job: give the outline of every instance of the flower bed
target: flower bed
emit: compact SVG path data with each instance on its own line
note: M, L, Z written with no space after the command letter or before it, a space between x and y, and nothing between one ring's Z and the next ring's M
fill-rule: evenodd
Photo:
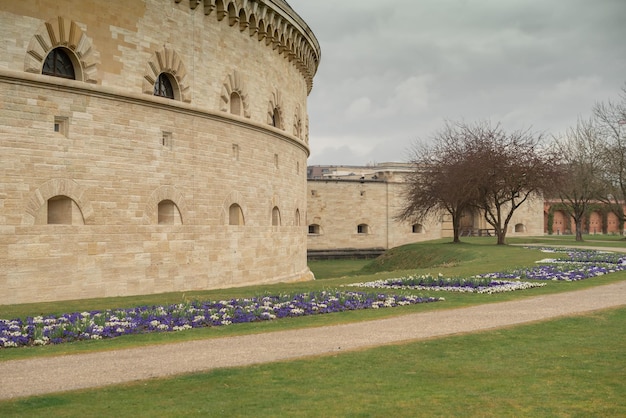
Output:
M612 252L582 249L563 248L543 247L539 249L543 252L548 253L563 254L566 258L548 259L542 260L542 262L548 262L561 263L574 262L597 263L603 263L626 266L626 255ZM525 247L530 248L537 249L532 247Z
M174 331L204 327L221 326L237 323L251 322L362 309L374 309L439 301L443 298L378 294L355 292L327 292L323 291L289 296L274 296L213 302L194 302L164 306L145 306L128 309L119 309L65 314L60 316L30 317L24 319L0 320L0 347L13 347L64 343L73 341L111 338L127 334Z
M594 277L619 271L626 270L626 256L609 252L590 250L584 250L561 248L541 248L542 252L562 254L567 258L553 258L540 260L538 266L525 269L518 269L510 271L484 274L478 277L496 279L519 279L542 280L552 280L575 281Z
M523 282L519 279L538 280L560 280L569 281L580 280L626 269L626 256L614 253L601 251L561 248L547 248L540 248L542 252L562 254L562 257L541 260L539 266L525 269L518 269L510 271L483 274L467 278L445 278L441 275L434 277L430 275L412 276L351 284L347 286L387 289L397 289L447 291L470 293L498 293L544 286L544 283Z
M514 281L494 280L490 278L470 277L472 278L445 278L441 275L434 277L430 275L423 275L419 276L412 276L382 280L351 284L346 286L388 289L395 289L445 291L468 293L498 293L544 286L546 283L537 283Z

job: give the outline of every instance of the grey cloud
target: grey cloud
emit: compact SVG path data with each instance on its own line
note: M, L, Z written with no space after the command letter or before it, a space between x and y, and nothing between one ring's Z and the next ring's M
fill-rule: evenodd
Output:
M405 151L416 138L427 138L440 127L444 119L490 119L513 128L533 126L536 130L556 133L574 124L580 115L589 114L593 103L614 98L626 80L626 26L622 23L626 12L626 2L619 0L554 0L549 2L536 0L397 0L393 2L374 0L344 0L340 2L327 0L289 0L290 4L312 28L322 46L322 59L309 100L311 158L309 162L315 164L341 164L340 158L348 160L344 164L406 159Z

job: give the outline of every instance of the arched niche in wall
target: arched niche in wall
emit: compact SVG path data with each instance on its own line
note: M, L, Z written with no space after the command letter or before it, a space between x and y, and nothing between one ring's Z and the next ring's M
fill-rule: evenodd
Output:
M249 212L242 195L238 192L235 191L230 193L222 202L220 216L220 225L244 225L247 223L246 218L248 216Z
M185 223L185 216L187 209L184 197L181 192L172 186L165 185L159 187L152 192L148 200L144 213L144 224L170 224L179 225Z
M59 221L52 221L52 223L94 224L94 211L91 203L87 196L87 188L80 185L74 181L69 179L58 178L47 181L32 192L26 204L26 208L22 217L22 225L39 225L49 223L49 202L52 201L52 206L57 205L57 209L60 211L64 208L70 210L63 217L55 218ZM71 216L71 221L67 221L67 216ZM80 217L76 211L80 210Z

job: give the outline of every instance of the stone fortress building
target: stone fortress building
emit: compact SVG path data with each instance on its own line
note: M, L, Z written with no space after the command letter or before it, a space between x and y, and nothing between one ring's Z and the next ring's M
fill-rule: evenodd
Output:
M0 304L155 293L235 286L312 278L306 259L306 228L308 133L307 101L320 58L320 45L307 25L284 0L41 0L35 1L2 1L0 7L3 47L0 51L0 153Z
M449 214L438 215L419 223L401 222L395 219L404 202L405 174L413 169L409 163L381 163L367 166L311 166L307 168L308 184L308 199L307 212L309 257L372 256L390 248L410 243L453 236L452 224ZM515 211L509 225L507 236L535 236L543 234L543 199L536 198L527 202ZM481 212L469 212L461 218L461 233L467 236L494 234Z

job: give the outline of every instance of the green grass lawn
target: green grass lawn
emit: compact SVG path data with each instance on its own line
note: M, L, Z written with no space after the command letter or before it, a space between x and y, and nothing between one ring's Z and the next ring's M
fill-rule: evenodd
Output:
M386 416L391 414L408 416L626 416L626 363L622 354L626 339L626 309L617 309L508 329L383 347L340 355L242 368L217 370L213 372L63 394L0 402L0 416L110 416L114 415L161 416ZM344 284L416 273L463 276L531 265L546 254L514 246L495 246L495 239L475 238L454 246L445 240L411 245L399 249L397 258L390 257L379 268L370 260L345 260L311 263L311 269L322 277L316 281L200 292L4 306L0 306L0 318L141 305L177 303L182 300L242 297L267 293L291 293L322 289L335 289ZM445 293L446 302L389 309L358 311L170 333L137 335L108 340L75 343L52 346L0 350L0 361L21 358L103 350L287 329L312 327L402 315L406 313L496 302L590 287L626 279L626 271L577 282L552 282L541 288L491 295ZM549 242L550 237L524 240L556 245L575 245L573 237L560 237ZM625 241L609 237L601 242L588 240L582 245L625 246ZM519 245L525 241L516 238L508 241ZM391 262L395 271L385 271Z
M368 259L339 259L337 260L313 260L308 262L308 266L315 275L316 280L322 280L332 278L336 278L348 276L355 276L363 274L362 268L372 261Z
M626 309L616 309L507 329L394 345L324 357L238 368L224 369L166 379L157 379L110 387L0 402L0 416L62 416L66 417L143 416L315 417L442 416L521 417L626 416L626 364L623 353L626 336Z

